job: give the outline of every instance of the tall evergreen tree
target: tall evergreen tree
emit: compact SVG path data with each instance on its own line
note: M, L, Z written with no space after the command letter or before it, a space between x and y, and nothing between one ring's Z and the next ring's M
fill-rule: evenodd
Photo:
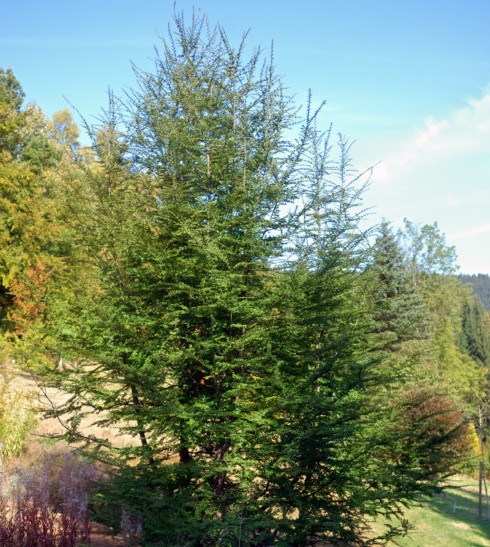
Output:
M485 310L482 303L474 297L468 296L463 305L462 318L461 347L482 366L490 366L490 337L485 322Z
M359 178L349 164L349 144L341 137L338 160L329 166L329 140L315 130L315 115L307 115L297 143L291 144L283 136L296 120L271 62L266 64L257 50L247 58L245 41L233 48L222 28L211 30L206 19L196 15L188 27L179 16L152 73L138 72L138 90L132 94L123 119L111 105L105 125L93 133L93 161L80 162L66 185L66 207L72 211L72 245L83 268L74 269L70 290L61 292L51 307L53 335L78 361L67 372L51 371L51 377L73 395L56 415L69 419L68 440L81 439L80 419L100 412L99 423L115 425L135 436L140 444L120 451L102 439L92 439L99 458L112 462L119 472L105 498L107 505L122 507L143 517L145 544L186 545L309 545L323 539L363 542L368 516L399 514L400 505L433 488L432 479L418 463L429 449L422 442L412 451L406 434L393 427L404 418L399 408L373 397L384 378L369 340L369 321L360 287L362 237L358 230ZM446 433L431 436L430 451L442 445Z
M276 395L277 359L263 349L271 345L269 326L274 320L270 263L279 254L287 225L280 207L290 199L296 153L282 141L282 133L289 123L288 103L272 67L261 65L259 51L244 61L244 44L234 50L221 30L210 31L200 16L187 28L180 18L153 75L140 74L140 89L133 97L128 141L131 156L125 155L112 120L95 142L96 164L72 184L80 247L85 246L86 272L93 273L98 293L88 294L81 285L72 299L58 306L59 319L65 305L71 308L57 337L99 364L96 368L79 366L65 385L84 397L71 400L67 410L80 414L87 398L94 409L106 408L108 423L122 419L141 442L128 455L140 465L142 482L151 482L146 498L158 487L153 500L161 509L152 515L142 504L148 538L162 537L170 544L205 538L238 537L240 516L262 487L257 483L259 463L254 444L271 433L269 399ZM271 507L268 512L257 506L243 525L244 538L253 533L261 519L273 519ZM178 464L164 456L163 449L170 455L178 454Z
M412 282L407 262L394 234L387 223L383 222L380 227L380 232L373 249L372 256L372 263L367 270L374 275L374 298L373 307L375 324L374 328L381 349L391 353L400 351L403 342L424 338L424 327L427 328L425 315L422 306L422 301Z
M463 283L471 285L473 289L475 294L481 301L486 311L490 311L490 278L488 274L468 275L463 274L459 274L458 277Z

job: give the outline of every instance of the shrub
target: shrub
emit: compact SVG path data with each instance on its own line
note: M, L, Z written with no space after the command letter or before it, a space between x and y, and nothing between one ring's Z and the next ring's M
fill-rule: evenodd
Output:
M400 421L397 425L402 436L406 438L410 446L410 450L418 450L420 454L420 465L422 469L430 470L434 475L451 473L455 466L460 465L466 460L474 455L474 440L471 435L471 429L456 401L449 396L436 393L430 387L407 389L401 396L400 405L403 410Z
M5 383L0 386L0 459L4 462L18 456L21 452L28 434L33 428L35 424L34 412L30 407L29 401L27 397L19 393L15 393L10 390L8 384Z
M98 471L91 464L74 454L66 454L62 465L57 467L51 458L47 458L38 466L32 465L25 469L19 469L8 479L3 478L0 493L0 545L5 546L9 545L23 547L31 546L42 547L52 547L56 546L71 547L81 543L90 544L90 524L88 508L89 494L98 476Z

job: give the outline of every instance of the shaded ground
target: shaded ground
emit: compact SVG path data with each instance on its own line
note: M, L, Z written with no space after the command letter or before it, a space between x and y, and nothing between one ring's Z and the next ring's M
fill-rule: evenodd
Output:
M92 527L91 540L91 546L96 547L103 547L122 546L125 544L120 536L111 536L111 530L107 527L97 523L94 523Z

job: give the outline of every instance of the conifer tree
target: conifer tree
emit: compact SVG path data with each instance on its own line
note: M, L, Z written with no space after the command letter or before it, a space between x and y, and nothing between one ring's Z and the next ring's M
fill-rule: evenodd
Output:
M295 152L282 142L282 132L289 123L288 104L272 67L261 65L259 51L244 61L244 43L234 50L221 30L210 31L202 17L196 17L189 28L178 18L176 30L157 63L155 75L140 74L140 88L132 98L128 155L111 119L95 140L96 162L74 179L71 193L76 209L77 246L85 250L85 271L95 279L96 294L88 294L81 284L70 300L58 303L58 339L64 339L65 345L99 363L95 370L81 364L70 378L63 374L63 385L84 397L73 397L66 410L81 417L82 402L107 411L107 424L123 420L141 443L127 454L132 461L139 461L132 479L141 469L141 479L127 483L129 489L149 483L142 498L145 504L158 503L162 510L144 513L148 538L165 538L169 545L188 540L237 536L248 502L258 494L258 455L254 455L258 432L263 439L272 434L267 400L276 396L277 358L263 350L271 345L269 326L274 319L270 262L279 255L287 224L280 209L293 191ZM242 528L246 538L268 514L270 532L272 515L257 506ZM179 462L167 461L177 453Z
M476 363L461 351L460 342L462 324L463 306L469 294L454 275L457 269L455 248L446 245L445 236L440 231L437 224L418 226L405 219L405 231L400 231L399 235L411 273L412 279L421 298L428 320L426 364L439 379L439 383L453 384L456 397L468 398L479 376Z
M420 339L424 337L424 325L427 329L426 321L422 307L422 301L413 284L405 258L395 236L387 223L383 222L380 227L380 232L373 249L372 262L369 271L375 275L374 284L374 298L373 307L374 311L375 331L380 339L378 341L385 352L396 352L400 350L404 341Z
M66 207L71 211L72 245L81 268L72 268L71 290L60 292L51 307L53 336L74 359L72 369L50 372L50 376L72 395L56 415L68 419L67 440L85 440L95 448L96 456L113 464L117 475L104 497L108 520L119 521L120 514L109 514L114 507L142 516L146 545L309 545L321 540L364 542L368 518L378 514L395 515L419 493L434 490L433 480L419 464L429 448L422 443L411 451L408 437L396 428L405 410L372 396L385 379L370 342L370 322L361 273L363 238L358 225L362 184L349 163L349 144L340 137L338 159L331 165L328 136L315 130L316 114L308 114L295 144L283 137L296 120L271 60L265 63L259 50L248 55L245 39L235 49L221 28L211 29L206 19L197 14L188 27L179 16L152 73L137 71L138 85L121 115L112 100L104 125L93 132L93 159L79 164L66 184ZM135 446L121 450L100 438L84 438L78 425L95 410L99 424L116 426L137 438ZM433 434L430 447L442 446L445 435Z
M490 363L490 338L484 321L485 315L485 311L482 303L476 297L468 296L463 305L462 318L461 347L482 366L488 367Z

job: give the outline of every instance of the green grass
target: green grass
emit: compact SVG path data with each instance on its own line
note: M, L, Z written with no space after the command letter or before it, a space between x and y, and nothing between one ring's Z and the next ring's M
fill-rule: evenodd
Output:
M440 496L425 498L422 506L412 508L406 511L405 516L413 526L408 536L389 543L390 546L431 547L490 546L490 520L478 518L478 482L473 479L465 477L452 478L451 485L455 486L448 489ZM376 528L377 533L382 529L382 525L378 524ZM483 513L486 514L486 508L484 504Z

